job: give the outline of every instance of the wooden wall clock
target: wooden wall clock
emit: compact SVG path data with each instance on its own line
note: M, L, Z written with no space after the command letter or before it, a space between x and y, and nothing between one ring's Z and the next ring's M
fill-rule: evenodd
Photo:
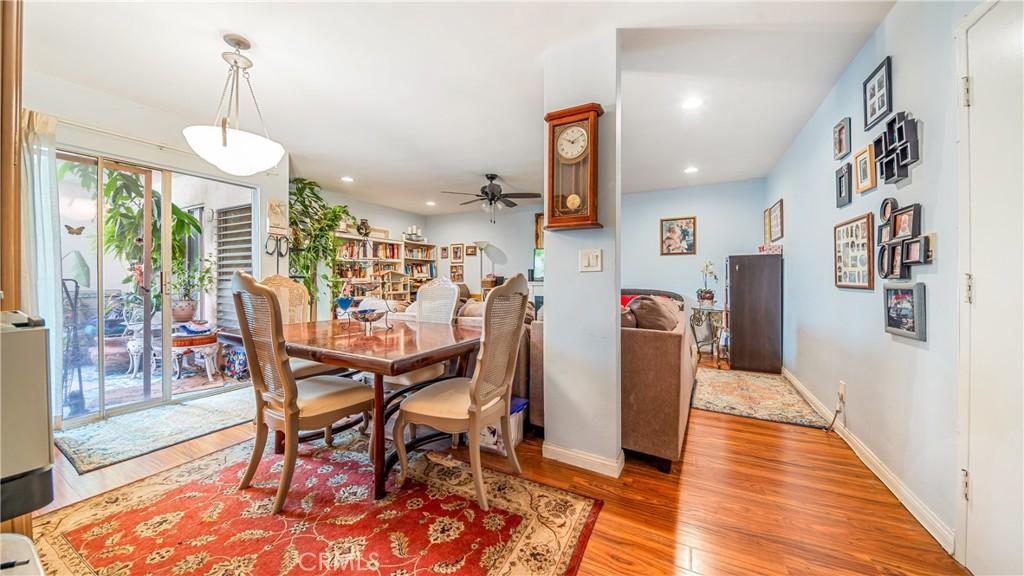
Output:
M544 118L548 124L549 148L547 200L547 221L545 229L554 230L603 227L598 221L598 119L604 112L602 107L595 102L548 113Z

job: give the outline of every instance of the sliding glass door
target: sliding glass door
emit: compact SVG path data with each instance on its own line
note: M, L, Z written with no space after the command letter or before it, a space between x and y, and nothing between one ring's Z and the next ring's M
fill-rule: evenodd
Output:
M99 157L62 152L58 156L58 189L60 205L63 303L62 380L54 395L55 413L68 426L185 397L245 386L249 382L235 351L223 349L215 337L219 327L232 325L233 306L223 298L217 260L222 256L230 269L253 269L252 188Z

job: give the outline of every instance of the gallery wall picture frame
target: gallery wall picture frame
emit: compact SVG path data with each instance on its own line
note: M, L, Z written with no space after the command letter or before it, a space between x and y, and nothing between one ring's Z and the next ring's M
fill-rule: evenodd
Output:
M863 194L873 189L877 186L876 170L876 164L874 154L874 145L869 145L862 148L855 153L853 157L854 190L859 194Z
M851 182L852 174L852 164L847 162L838 169L835 174L836 200L836 207L840 208L851 203L852 199L852 186Z
M874 273L873 269L874 249L873 238L874 234L873 213L869 212L834 226L834 279L836 288L844 288L874 290Z
M920 231L921 205L916 203L893 211L891 215L892 237L892 241L903 240L916 237L920 235Z
M695 216L664 218L659 221L659 235L660 255L695 255L697 248L697 225Z
M926 322L926 312L927 308L925 284L921 283L897 282L886 282L883 287L883 307L885 332L922 341L927 339Z
M920 159L920 146L917 127L917 121L906 112L896 112L892 118L887 121L885 130L874 139L872 144L876 160L877 179L887 184L897 183L910 176L910 166Z
M918 237L905 240L902 244L903 256L903 263L907 265L925 264L931 261L929 249L929 236L920 236Z
M898 201L894 198L890 197L884 199L881 204L879 210L879 215L880 221L888 223L890 220L893 212L899 208Z
M891 267L890 258L891 251L889 245L882 245L878 247L877 252L876 267L879 277L884 279L888 278Z
M464 260L464 244L460 243L454 243L449 246L450 255L450 259L452 264L462 264Z
M833 127L833 154L835 160L840 160L844 158L850 153L851 139L850 129L851 127L851 117L845 117Z
M864 119L864 131L868 130L880 122L893 111L892 98L891 57L887 56L864 81L862 94Z
M890 244L886 247L889 252L888 258L889 264L889 269L886 278L893 279L905 279L909 278L910 274L909 266L906 265L903 260L903 242Z
M878 226L877 237L877 244L882 245L889 244L892 240L892 236L891 223L887 222Z
M468 257L473 256L477 256L478 252L477 246L473 245L465 245L465 256Z
M783 199L779 198L767 211L768 212L769 230L769 238L770 242L774 242L783 238L784 232L783 203Z
M448 259L449 254L448 256L449 249L447 246L444 246L440 247L440 259Z

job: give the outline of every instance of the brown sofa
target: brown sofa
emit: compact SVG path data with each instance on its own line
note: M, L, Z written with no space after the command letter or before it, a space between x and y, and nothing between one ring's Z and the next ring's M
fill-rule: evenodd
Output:
M669 331L621 327L621 436L623 448L656 457L659 470L670 471L672 462L680 461L696 372L696 355L693 335L683 311L683 298L674 293L657 292L673 299L677 305L675 312L678 321L674 329ZM538 319L530 326L529 383L529 422L536 426L544 426L543 321ZM623 290L623 294L650 294L655 291Z

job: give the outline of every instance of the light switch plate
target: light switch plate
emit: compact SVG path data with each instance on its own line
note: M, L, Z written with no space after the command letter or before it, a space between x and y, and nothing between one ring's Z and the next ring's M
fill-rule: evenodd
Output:
M583 249L578 252L579 261L578 272L602 272L602 249Z

